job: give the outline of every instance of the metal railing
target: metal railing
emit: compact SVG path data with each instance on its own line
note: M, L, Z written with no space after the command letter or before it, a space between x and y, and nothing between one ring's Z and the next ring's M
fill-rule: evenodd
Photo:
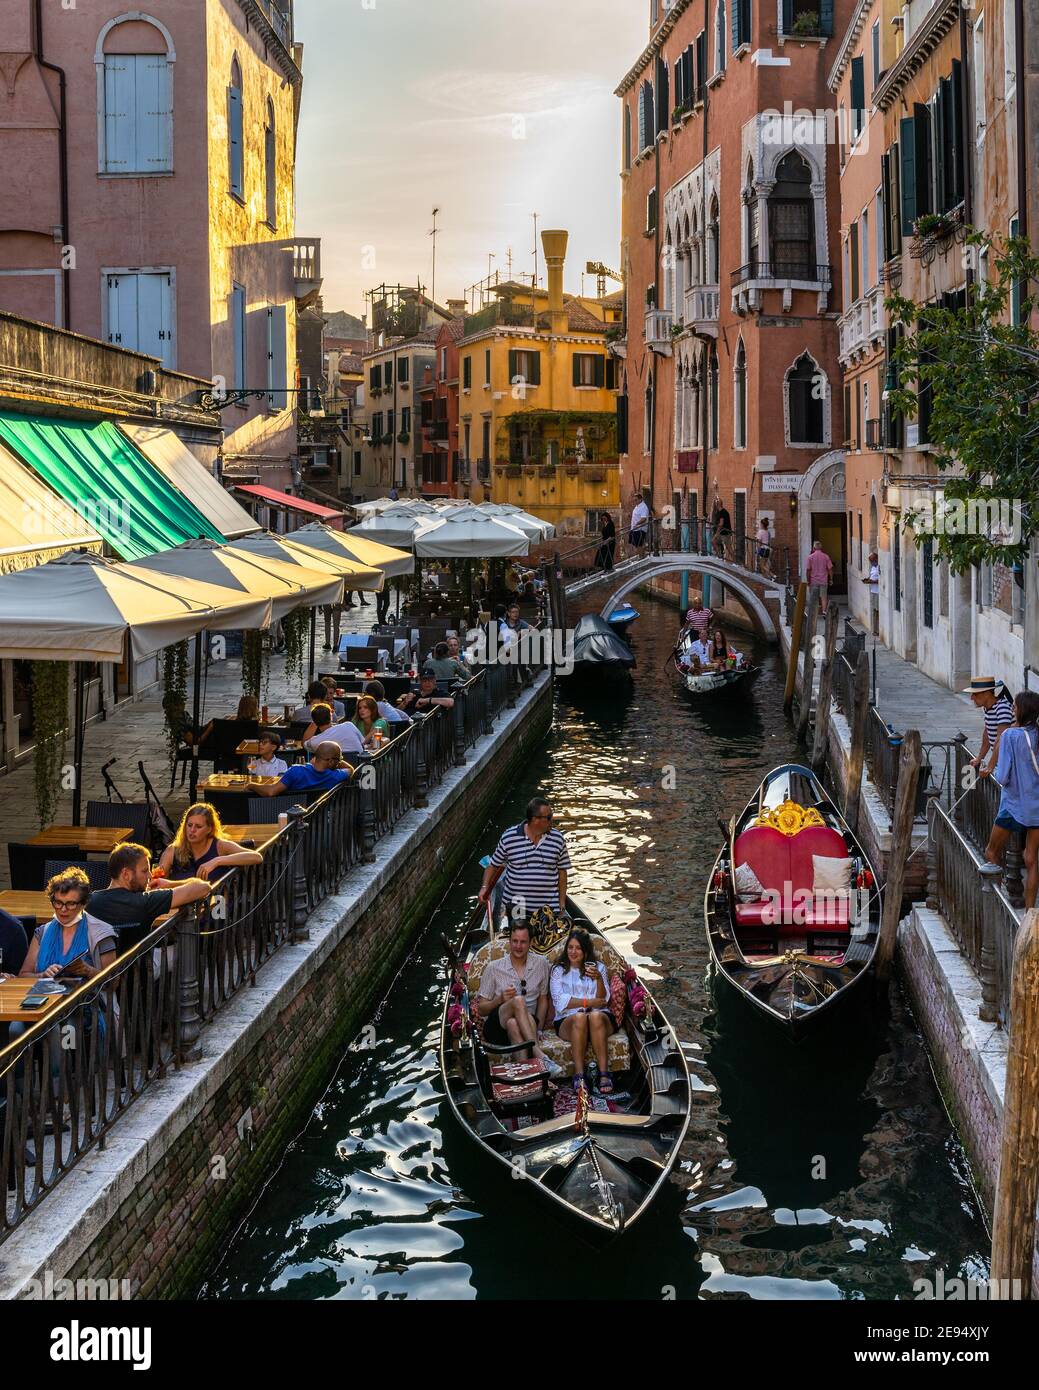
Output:
M783 281L794 280L829 286L831 281L831 265L811 262L772 262L752 260L731 273L731 285L735 288L749 281Z
M631 545L628 523L618 527L610 569L648 555L692 554L725 560L767 580L789 584L791 576L791 553L789 547L772 544L767 558L758 555L759 546L754 536L720 532L702 517L652 517L642 547ZM595 570L604 568L601 555L602 543L598 538L589 538L561 555L561 563L564 583L585 577Z
M411 808L425 806L429 794L466 755L526 682L522 668L498 664L485 667L453 692L454 708L436 707L374 755L360 758L351 779L289 815L289 823L265 845L261 864L233 868L218 881L205 905L181 910L0 1049L0 1158L6 1178L6 1199L0 1203L0 1243L108 1131L124 1110L170 1067L198 1058L200 1030L241 990L255 984L257 970L283 945L306 936L306 920L320 903L338 891L352 868L375 859L375 846Z

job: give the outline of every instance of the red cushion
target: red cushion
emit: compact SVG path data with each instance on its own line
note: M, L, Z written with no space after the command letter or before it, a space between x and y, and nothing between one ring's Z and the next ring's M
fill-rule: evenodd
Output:
M832 928L835 933L847 932L850 919L850 899L821 898L816 904L803 904L797 897L782 905L782 922L776 922L777 913L776 906L769 900L736 904L736 923L740 926L774 928L780 936L803 935L808 929Z
M803 829L795 836L790 838L790 877L795 889L803 888L811 890L814 885L814 875L813 856L839 858L846 858L850 856L843 836L831 828L824 826L811 826Z
M734 847L734 869L744 863L749 864L763 888L782 892L784 883L790 878L790 838L771 826L755 826L741 833L736 839Z

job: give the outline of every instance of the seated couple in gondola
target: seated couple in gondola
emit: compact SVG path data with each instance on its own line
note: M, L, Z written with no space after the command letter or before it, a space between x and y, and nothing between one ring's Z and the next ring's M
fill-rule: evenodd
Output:
M540 1043L550 1007L556 1032L571 1048L575 1070L574 1089L585 1085L585 1061L590 1043L598 1068L598 1090L605 1095L614 1091L608 1058L608 1041L616 1026L610 1008L610 983L604 965L596 960L589 934L579 928L570 929L552 968L544 956L530 953L530 927L525 921L514 921L509 928L509 955L489 962L481 977L477 1007L483 1020L484 1042L492 1049L528 1042L532 1053L545 1061L552 1076L563 1070L545 1054Z
M697 674L710 670L722 671L742 668L745 660L743 653L730 647L721 627L715 626L709 635L703 634L686 647L678 659L681 669Z

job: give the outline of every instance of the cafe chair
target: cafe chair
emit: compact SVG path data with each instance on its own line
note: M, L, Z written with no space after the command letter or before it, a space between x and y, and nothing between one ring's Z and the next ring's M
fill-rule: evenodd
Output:
M107 862L99 860L49 859L44 864L44 883L48 881L54 876L70 868L81 869L86 873L90 883L91 890L107 889L110 879Z
M74 862L81 851L77 845L63 846L46 845L41 846L12 842L8 846L8 853L11 888L16 891L41 892L45 885L45 866L50 859L66 859Z
M239 772L242 758L236 753L237 746L243 741L259 739L259 721L217 718L212 721L212 728L207 743L208 754L214 759L214 770L219 773L224 772Z
M131 839L135 842L147 844L147 838L149 831L149 808L147 803L87 801L85 825L91 827L131 826L132 831Z
M280 815L291 811L296 805L301 804L301 799L298 795L284 797L248 797L248 823L253 824L272 824L277 823Z

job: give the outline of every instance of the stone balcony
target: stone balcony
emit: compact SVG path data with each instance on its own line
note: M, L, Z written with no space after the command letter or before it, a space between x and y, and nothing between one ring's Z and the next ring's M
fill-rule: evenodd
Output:
M718 338L718 326L720 294L719 285L695 285L686 290L684 297L683 322L685 326L697 335Z
M841 364L845 366L858 355L867 353L874 347L883 343L885 331L884 296L882 287L878 285L854 303L838 321L838 353Z
M673 314L671 310L651 308L646 311L645 320L645 343L650 350L666 355L671 355Z
M314 302L320 292L322 284L321 265L321 238L294 238L292 242L294 288L298 308L303 308Z

